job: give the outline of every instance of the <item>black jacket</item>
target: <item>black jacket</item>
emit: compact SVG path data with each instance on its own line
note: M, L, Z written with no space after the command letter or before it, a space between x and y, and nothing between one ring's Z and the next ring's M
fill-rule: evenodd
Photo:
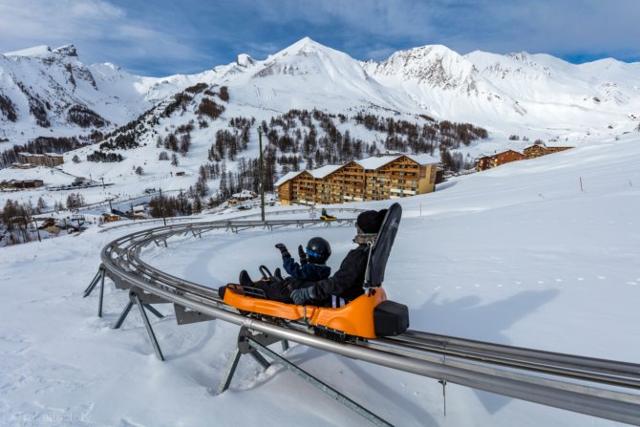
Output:
M363 294L363 287L367 262L369 251L369 246L364 244L352 250L346 255L339 268L332 277L322 280L314 282L306 282L298 283L296 287L301 287L314 286L315 295L317 300L324 301L328 299L331 295L335 295L348 301L350 301Z

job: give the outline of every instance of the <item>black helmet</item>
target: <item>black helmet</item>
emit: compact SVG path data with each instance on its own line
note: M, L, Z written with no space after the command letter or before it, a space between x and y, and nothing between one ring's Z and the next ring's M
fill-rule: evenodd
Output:
M306 248L306 253L310 262L322 264L330 257L331 253L331 248L329 242L323 238L319 237L314 237L308 241Z

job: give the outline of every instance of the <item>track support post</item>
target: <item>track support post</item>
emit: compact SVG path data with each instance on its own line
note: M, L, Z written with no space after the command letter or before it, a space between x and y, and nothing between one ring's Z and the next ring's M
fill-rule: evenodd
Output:
M374 425L388 427L392 425L372 412L296 365L267 346L281 341L284 352L288 347L288 340L273 337L263 333L254 333L242 326L238 336L237 347L229 361L227 368L218 388L218 393L222 393L228 389L237 368L240 359L243 354L250 354L266 370L271 364L265 357L272 359L272 363L279 363L286 369L295 374L331 398L360 415Z
M83 294L83 298L87 297L91 294L95 287L104 275L105 269L104 265L101 264L98 270L94 276L90 283L84 291Z
M106 274L104 265L101 264L97 272L93 278L88 286L83 293L83 298L87 297L92 293L96 286L100 283L100 287L98 309L98 317L102 318L103 308L104 290L105 280Z
M138 306L139 310L141 316L149 337L149 339L155 352L157 358L161 361L165 360L160 347L154 332L149 321L145 308L138 295L133 290L130 294L130 299Z
M165 360L162 352L154 332L147 315L147 310L159 318L164 318L164 316L156 309L149 304L154 303L163 303L167 302L152 295L142 294L141 296L138 291L132 289L129 294L129 300L116 321L111 328L115 329L119 329L125 321L134 305L138 307L144 325L157 358L162 361Z
M443 414L445 418L447 414L446 397L446 387L447 383L446 379L443 379L438 381L442 386L443 404Z

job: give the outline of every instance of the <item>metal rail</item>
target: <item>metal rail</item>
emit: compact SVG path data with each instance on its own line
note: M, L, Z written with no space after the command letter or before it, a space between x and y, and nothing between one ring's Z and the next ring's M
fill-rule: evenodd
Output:
M416 331L408 331L404 334L396 337L379 340L383 343L451 356L462 357L466 359L497 364L514 368L518 368L550 374L558 374L565 377L598 382L604 384L640 389L640 365L631 363L594 358L492 343Z
M140 259L141 250L150 245L164 243L171 237L190 234L199 236L208 231L225 229L233 231L246 228L292 226L303 227L329 224L317 219L288 219L263 221L242 219L175 224L138 231L116 239L103 249L101 256L105 274L117 283L123 283L178 305L208 316L239 325L253 331L264 333L286 340L398 370L470 387L567 410L640 426L640 365L489 343L410 330L401 336L377 340L340 343L318 337L305 325L298 323L275 324L242 315L224 303L213 289L171 275L149 265ZM351 223L354 219L337 219L336 224ZM610 386L627 387L624 391Z

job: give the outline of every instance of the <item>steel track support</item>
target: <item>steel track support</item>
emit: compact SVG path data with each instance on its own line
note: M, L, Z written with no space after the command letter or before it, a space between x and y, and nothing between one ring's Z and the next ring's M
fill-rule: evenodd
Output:
M102 317L103 307L104 290L105 274L104 269L102 269L102 272L100 280L100 289L99 298L98 317L100 318Z
M272 364L264 357L266 356L274 362L278 362L284 367L344 406L357 413L374 425L388 427L392 425L364 407L296 365L281 355L267 347L280 341L284 350L288 349L288 341L262 333L254 333L242 326L238 336L237 347L230 359L221 382L218 388L218 393L222 393L228 389L235 373L240 359L243 354L250 354L265 370Z
M112 329L119 329L128 315L132 307L133 307L133 302L129 301L121 313L117 320L112 327Z
M244 326L240 328L237 340L237 346L231 359L230 359L224 376L218 387L218 393L222 393L228 389L231 383L241 356L245 354L250 354L265 370L271 365L268 361L252 347L250 346L248 340L253 334ZM255 338L262 341L265 345L269 345L281 340L265 334L257 334Z
M242 355L239 348L236 348L232 357L229 361L228 365L225 371L223 379L220 383L217 390L218 394L220 394L227 390L229 387L236 370L237 366Z
M104 274L105 269L104 265L101 264L97 272L86 289L84 290L83 294L83 298L85 298L89 296L92 292L99 281Z
M145 307L136 293L132 291L130 294L130 299L138 306L139 310L141 316L149 337L151 343L155 352L157 358L161 361L165 360L157 340L146 313Z
M158 318L161 319L165 317L165 316L152 306L149 304L144 303L143 306Z
M146 311L148 310L158 318L165 318L160 312L145 301L150 297L153 301L150 302L163 302L161 301L157 301L150 295L144 295L141 297L136 291L131 290L129 294L129 300L116 321L112 327L112 329L119 329L125 321L134 305L138 307L142 319L150 341L156 355L159 360L164 361L164 357L148 318Z
M116 321L112 327L112 329L119 329L122 325L127 317L130 311L134 304L134 302L131 298L131 294L137 292L131 291L130 294L130 299L127 304L124 308ZM141 301L144 308L148 310L157 317L161 319L166 317L156 309L147 301L147 297L153 297L149 295L144 295L141 299L139 295L138 297ZM155 300L152 302L161 302Z
M102 318L103 310L104 289L106 273L104 265L101 264L96 274L93 278L89 285L83 293L83 298L87 297L92 293L96 286L100 283L100 287L98 309L98 317Z

